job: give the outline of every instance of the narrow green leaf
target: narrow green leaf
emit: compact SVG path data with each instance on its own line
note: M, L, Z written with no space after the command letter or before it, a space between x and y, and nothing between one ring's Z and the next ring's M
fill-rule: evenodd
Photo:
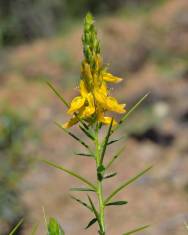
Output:
M143 175L147 172L153 167L151 166L147 168L146 169L130 179L122 184L109 195L105 201L105 204L107 204L116 194L127 186L132 183Z
M112 119L108 129L104 142L102 149L102 152L100 158L100 165L102 165L104 157L106 150L107 145L108 143L112 128L113 121L113 117Z
M113 177L117 175L117 172L112 172L114 173L110 173L103 176L105 177L102 178L107 179L108 179Z
M92 208L86 203L82 201L82 200L71 195L71 198L74 200L88 209L93 212Z
M125 136L121 136L120 138L112 140L108 142L108 145L110 145L119 141L127 137L127 135L123 135Z
M68 130L64 128L63 128L62 124L61 124L57 122L55 122L56 125L61 128L64 132L68 134L72 137L82 145L86 148L89 149L89 146L87 144L74 134Z
M71 188L70 191L74 191L83 192L81 191L85 192L86 191L90 192L94 192L96 191L90 188Z
M147 225L145 226L140 227L136 229L135 229L123 234L124 235L130 235L143 230L149 227L151 225Z
M94 136L93 135L90 130L86 129L80 125L79 124L80 129L84 132L86 136L90 138L91 140L95 140Z
M87 197L88 195L88 199L90 203L92 209L95 215L95 217L96 217L100 228L102 229L102 226L100 221L99 214L92 201L90 197L89 196L88 194Z
M33 225L33 228L30 234L31 235L35 235L38 227L38 225L37 223L34 227Z
M9 234L9 235L13 235L18 229L22 224L23 223L23 219L22 218L12 230Z
M89 157L94 157L92 154L88 153L76 153L74 154L78 156Z
M46 82L47 84L50 88L56 95L56 96L60 98L60 99L65 105L65 106L69 107L69 104L68 103L64 98L57 90L49 81Z
M111 166L116 159L119 158L123 151L124 151L125 147L124 145L112 158L107 165L106 168L107 169Z
M119 125L117 125L113 128L112 132L113 134L115 130L116 131L121 125L130 115L133 111L135 111L138 106L148 97L149 93L145 94L141 99L140 98L138 102L136 102L136 103L129 111L124 114L126 115L123 115L123 116L120 120L118 124Z
M88 224L85 228L86 229L87 229L97 222L97 218L92 218L94 219L90 220Z
M96 191L96 187L90 182L83 177L76 173L72 171L65 168L63 167L65 166L61 166L54 163L46 160L42 160L43 162L47 164L63 171L76 178L83 182L89 186L94 190Z
M50 219L48 225L48 235L65 235L64 231L63 230L59 224L56 220L57 219L51 218Z
M116 201L112 202L105 204L105 206L117 206L124 205L128 203L127 201Z

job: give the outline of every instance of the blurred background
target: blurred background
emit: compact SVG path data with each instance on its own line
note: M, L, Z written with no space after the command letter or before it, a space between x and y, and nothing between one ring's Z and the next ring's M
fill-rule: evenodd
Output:
M103 51L105 63L110 65L111 72L125 79L112 90L113 95L126 104L128 109L141 97L149 91L150 95L137 111L128 119L118 135L126 134L130 137L121 141L118 146L112 146L108 154L107 158L126 142L126 147L121 159L115 163L114 167L119 173L105 189L107 194L120 181L132 176L149 165L154 164L152 171L120 194L119 198L128 200L129 204L122 208L115 208L107 210L107 220L109 235L116 235L141 225L151 224L151 228L139 234L148 235L188 235L183 222L188 221L188 133L187 129L188 125L188 0L182 0L31 0L0 0L0 231L0 235L6 235L15 224L24 216L25 222L17 234L26 235L34 223L40 223L38 231L39 235L45 234L44 229L42 207L44 207L47 215L56 217L69 235L80 234L95 234L95 227L85 231L83 229L91 215L69 198L68 192L69 186L80 186L78 182L68 176L37 161L37 158L41 157L64 165L91 179L94 177L92 160L77 158L72 154L77 150L81 150L80 145L74 142L54 125L54 120L64 122L69 118L63 105L54 95L45 84L45 80L50 80L62 93L69 102L76 93L79 81L80 63L82 56L81 38L83 17L87 11L91 11L95 16ZM75 128L79 136L83 135Z

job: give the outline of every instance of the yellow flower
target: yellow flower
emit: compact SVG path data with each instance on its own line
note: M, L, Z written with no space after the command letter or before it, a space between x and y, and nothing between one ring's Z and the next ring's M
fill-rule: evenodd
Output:
M100 53L100 47L93 21L89 20L87 23L87 17L86 19L83 38L84 55L85 57L82 63L81 70L80 91L80 95L73 99L67 112L69 115L73 115L69 122L65 123L63 127L68 128L78 123L80 119L81 120L91 124L96 122L100 122L104 124L110 124L113 118L105 116L105 112L107 111L119 113L125 113L125 104L119 104L117 100L113 97L109 95L109 91L107 86L107 82L116 83L120 82L122 79L109 73L102 63L102 59ZM113 120L113 125L115 125L117 121Z
M103 80L107 82L117 83L122 81L122 78L116 77L118 76L114 76L110 73L106 72L104 72L102 76L103 76Z
M63 123L63 128L69 128L78 123L79 122L78 118L74 116L74 117L69 120L69 121L64 124Z

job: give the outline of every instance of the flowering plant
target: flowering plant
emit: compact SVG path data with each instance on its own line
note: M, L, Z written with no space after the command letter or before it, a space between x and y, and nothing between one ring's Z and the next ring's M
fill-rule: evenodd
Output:
M86 202L79 198L72 196L74 200L85 207L93 214L93 218L86 224L86 229L96 223L98 224L98 235L106 235L107 233L105 222L105 209L109 206L119 206L127 204L127 200L118 200L113 198L122 190L139 178L151 169L151 166L138 173L137 175L119 184L109 195L105 196L103 189L103 187L105 180L116 176L116 172L109 173L109 170L113 163L118 159L124 148L119 149L116 154L109 159L105 159L106 150L113 144L119 141L122 138L114 139L113 136L114 132L118 130L129 116L147 96L147 94L143 97L128 111L125 110L125 104L121 104L113 97L112 97L108 88L108 83L119 83L122 79L109 73L108 68L103 64L100 46L92 15L89 13L85 16L83 38L82 36L84 58L81 65L81 75L79 87L80 94L74 98L70 105L52 84L48 82L49 86L61 100L68 109L67 113L71 116L70 120L64 124L56 123L63 131L72 137L84 147L85 151L80 153L76 153L77 155L91 158L96 164L96 182L90 182L89 180L75 172L55 163L46 160L42 160L47 164L60 170L76 178L84 184L84 186L80 188L73 188L72 191L83 191L87 192L88 201ZM50 219L47 227L49 235L63 235L64 233L62 229L55 219ZM84 140L80 138L74 133L70 131L70 128L76 124L79 125L80 130L85 134L88 139L92 141L91 146ZM128 235L133 234L147 228L149 225L145 225L124 233L123 235ZM106 112L113 112L123 114L119 121L115 120L115 118L111 116L106 116ZM97 206L95 203L89 192L94 193L98 201Z
M48 161L44 160L44 162L67 173L83 182L86 187L72 189L75 191L84 191L88 193L88 203L82 200L73 196L71 197L93 213L93 217L85 228L90 228L94 223L98 223L98 235L106 235L105 216L105 208L109 206L117 206L127 204L127 201L119 200L114 200L115 196L128 185L132 183L152 168L150 166L135 176L119 185L106 197L104 196L103 187L105 180L113 177L118 173L108 173L109 168L120 155L123 152L124 148L120 149L111 159L106 162L104 162L106 150L112 144L113 144L119 140L111 138L113 134L124 122L128 117L147 96L147 94L137 102L127 113L125 109L125 104L120 104L115 98L111 96L107 84L110 83L119 83L122 79L109 73L107 67L103 65L100 46L92 15L88 13L85 18L84 25L84 30L82 38L84 58L81 65L81 75L79 87L80 95L75 97L70 104L65 100L52 84L48 83L50 87L68 108L67 114L72 115L69 121L64 124L56 123L61 129L83 145L86 151L83 153L78 153L77 155L92 158L96 163L96 183L91 182L84 177L64 167ZM88 145L87 143L69 130L73 126L78 124L82 132L93 142L93 146ZM119 121L116 121L113 117L104 115L108 111L123 114ZM94 192L98 200L98 206L96 206L88 192ZM148 225L133 230L126 233L124 235L132 234L148 227ZM99 138L99 134L106 125L106 133L102 139Z

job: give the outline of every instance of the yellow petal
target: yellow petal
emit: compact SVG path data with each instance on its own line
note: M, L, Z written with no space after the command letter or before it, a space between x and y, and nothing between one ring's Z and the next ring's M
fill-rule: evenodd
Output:
M105 82L102 82L102 84L100 88L100 91L99 92L103 94L105 96L107 96L108 90L107 92L107 87Z
M87 97L88 105L89 106L86 106L82 113L82 116L83 118L91 116L95 111L94 99L92 94L90 92Z
M64 124L63 123L63 128L69 128L76 124L77 122L78 124L78 119L75 117L72 118L67 122Z
M103 80L107 82L118 83L122 81L122 78L120 78L116 76L114 76L110 73L104 72L103 75Z
M99 121L107 125L110 125L112 120L112 117L106 117L102 115L100 117L99 115L98 121ZM117 124L117 123L113 118L113 123L112 124L113 126Z
M86 96L87 98L88 93L86 85L83 79L82 81L81 79L80 84L80 90L81 96L85 98Z
M96 89L95 91L94 89L94 96L96 100L100 105L105 106L106 102L106 95L102 92L100 92L100 89Z
M76 97L72 100L69 110L66 112L69 114L71 114L78 110L83 106L85 102L85 98L80 96L77 97Z
M95 112L95 108L90 106L86 106L82 113L82 118L86 118L90 116Z
M111 97L107 97L106 100L106 106L109 111L111 111L119 113L124 113L125 111L125 104L119 104L115 98Z

